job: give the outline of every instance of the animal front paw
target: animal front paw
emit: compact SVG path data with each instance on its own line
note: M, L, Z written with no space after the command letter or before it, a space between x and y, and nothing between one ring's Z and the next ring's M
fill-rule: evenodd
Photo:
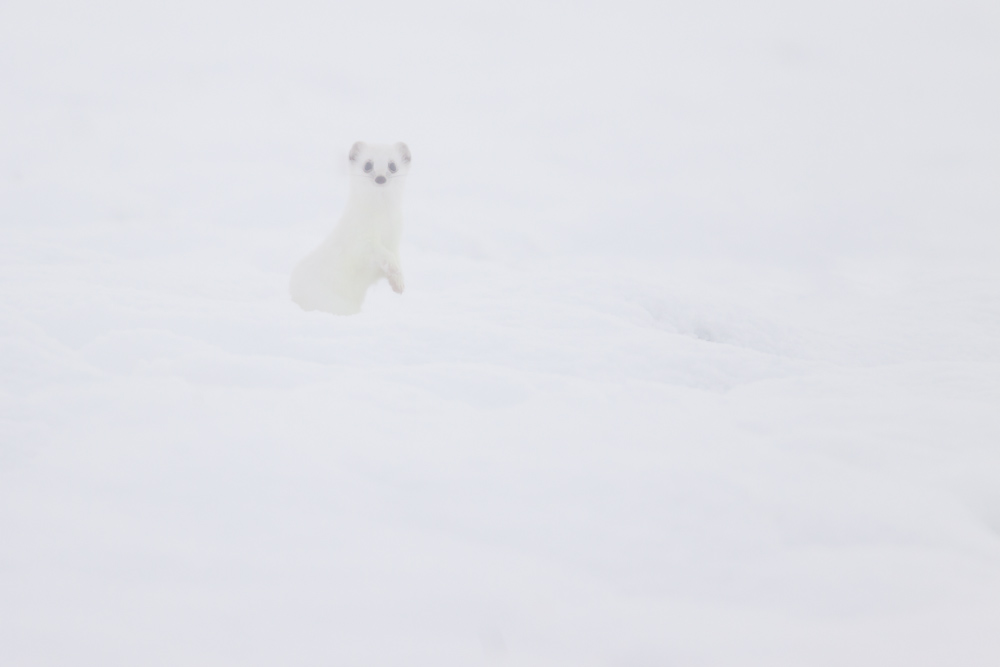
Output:
M387 272L387 279L394 292L398 294L402 294L404 290L404 281L402 273L397 270Z

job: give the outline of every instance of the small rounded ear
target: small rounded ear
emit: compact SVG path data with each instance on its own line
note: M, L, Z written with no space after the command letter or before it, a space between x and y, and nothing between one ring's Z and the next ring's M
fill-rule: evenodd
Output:
M365 146L364 142L360 141L354 143L350 151L348 156L350 161L356 161L359 155Z
M402 142L396 142L395 147L399 152L401 156L404 163L409 164L411 161L411 156L410 151L406 144Z

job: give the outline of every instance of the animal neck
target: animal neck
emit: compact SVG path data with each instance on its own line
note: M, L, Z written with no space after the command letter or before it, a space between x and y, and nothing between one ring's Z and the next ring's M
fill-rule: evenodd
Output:
M390 213L399 209L402 192L402 183L396 183L383 187L373 186L368 183L357 183L351 190L349 197L348 207L362 209L372 214Z

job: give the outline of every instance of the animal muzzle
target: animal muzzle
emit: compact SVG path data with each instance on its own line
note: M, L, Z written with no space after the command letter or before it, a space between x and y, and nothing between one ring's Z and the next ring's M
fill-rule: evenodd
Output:
M386 182L386 178L384 176L380 175L375 178L375 183L380 185L385 183Z

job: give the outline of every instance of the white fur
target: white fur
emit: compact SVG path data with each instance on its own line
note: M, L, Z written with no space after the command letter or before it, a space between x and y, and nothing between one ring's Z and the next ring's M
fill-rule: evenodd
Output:
M386 276L394 292L402 294L404 285L398 250L402 231L401 203L405 179L410 163L410 153L405 144L370 145L359 142L352 147L349 156L351 186L347 206L331 235L316 249L299 262L291 275L290 288L292 299L305 310L320 310L341 315L355 314L360 311L368 286ZM373 166L368 173L364 169L368 162ZM383 185L375 181L380 177L386 178ZM396 166L396 172L390 171L390 162Z

